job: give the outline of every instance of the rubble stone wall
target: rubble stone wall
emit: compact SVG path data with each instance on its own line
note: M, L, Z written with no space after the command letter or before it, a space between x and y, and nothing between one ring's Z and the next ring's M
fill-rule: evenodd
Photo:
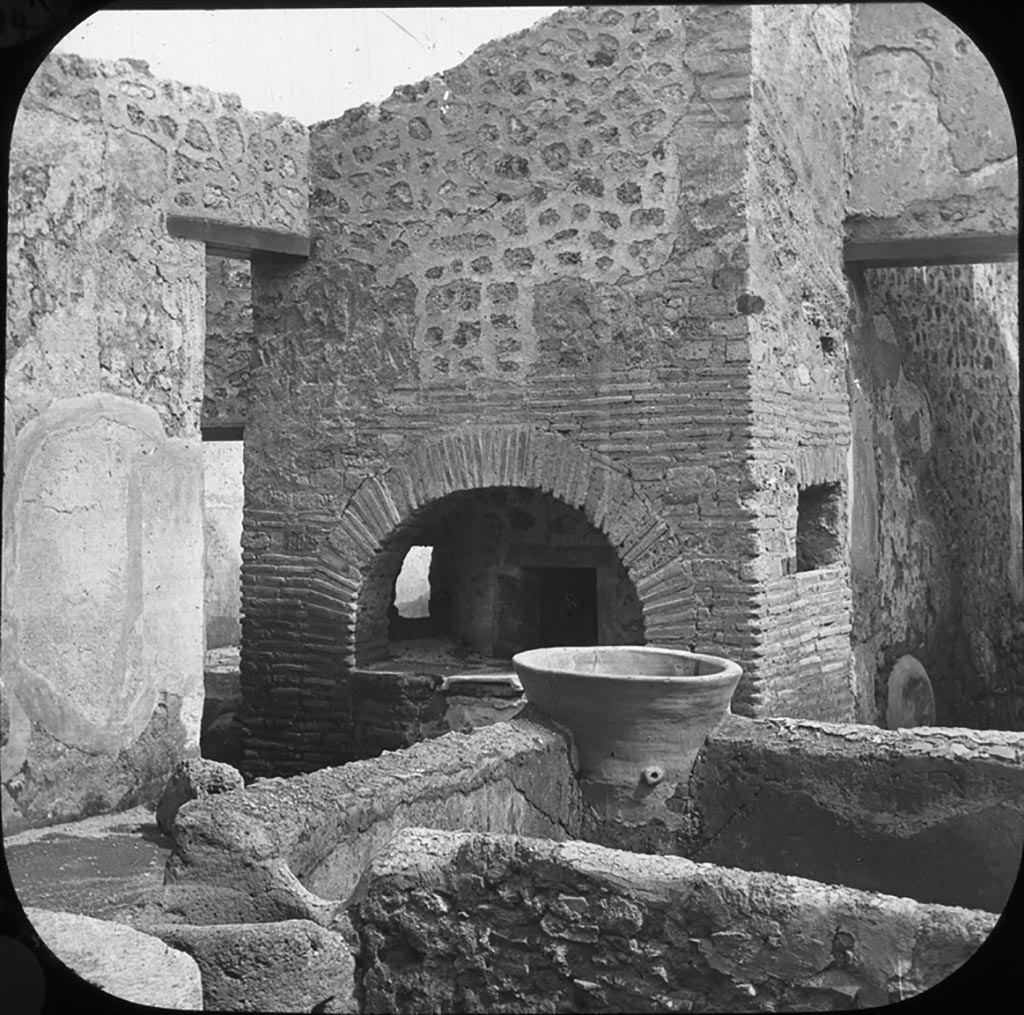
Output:
M646 857L579 842L556 843L506 836L406 829L372 861L363 893L351 910L362 948L355 992L364 1011L520 1012L723 1011L833 1010L882 1005L921 993L955 971L977 950L996 924L991 914L858 891L770 873L754 873L669 857Z
M248 416L249 374L254 367L253 358L254 344L252 314L251 268L248 259L223 257L207 253L206 260L205 364L202 424L207 427L244 425Z
M1024 637L1019 614L1023 600L1017 274L1016 264L866 270L854 278L858 309L851 349L856 504L853 518L854 644L861 695L884 716L889 671L901 654L912 653L924 666L933 685L938 723L1019 730L1024 722L1024 690L1020 674Z

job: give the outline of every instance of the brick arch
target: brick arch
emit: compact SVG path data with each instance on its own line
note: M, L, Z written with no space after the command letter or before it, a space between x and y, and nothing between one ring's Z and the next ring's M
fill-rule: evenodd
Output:
M362 619L359 615L360 593L380 555L422 508L453 493L495 487L525 487L540 490L581 511L614 548L636 590L642 607L647 639L662 644L681 644L689 627L679 615L681 606L691 600L692 582L675 534L621 466L561 435L526 426L464 427L422 441L378 474L365 480L344 507L340 519L320 545L321 573L334 586L332 594L343 629L344 655L349 667L354 666Z

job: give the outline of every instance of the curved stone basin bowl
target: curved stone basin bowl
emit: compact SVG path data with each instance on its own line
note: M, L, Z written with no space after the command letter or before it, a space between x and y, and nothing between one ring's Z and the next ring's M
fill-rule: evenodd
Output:
M694 761L707 736L729 713L731 699L742 673L740 665L723 658L663 648L630 646L536 648L513 656L513 664L529 702L572 733L579 757L579 775L589 802L627 817L612 801L641 803L658 787L662 798L688 777Z

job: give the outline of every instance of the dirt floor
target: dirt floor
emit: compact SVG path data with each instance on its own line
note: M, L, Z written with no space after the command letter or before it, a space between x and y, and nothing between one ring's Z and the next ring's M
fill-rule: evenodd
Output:
M158 830L154 812L141 805L129 811L19 832L3 839L3 848L11 881L21 906L33 906L131 923L156 902L163 883L164 867L172 841Z

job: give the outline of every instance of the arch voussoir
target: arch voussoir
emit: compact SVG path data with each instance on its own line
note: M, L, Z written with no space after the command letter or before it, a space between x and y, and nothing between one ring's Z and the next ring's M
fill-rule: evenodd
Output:
M367 532L379 543L403 520L383 482L378 477L371 477L362 486L350 505L350 511L361 520Z

